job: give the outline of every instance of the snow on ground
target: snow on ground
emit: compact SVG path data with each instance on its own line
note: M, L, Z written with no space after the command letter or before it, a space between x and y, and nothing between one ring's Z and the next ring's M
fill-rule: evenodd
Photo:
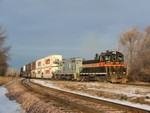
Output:
M99 90L106 91L119 94L125 94L129 96L129 97L132 96L148 96L150 95L150 89L149 87L145 87L143 90L143 87L135 86L120 85L119 87L117 84L117 88L115 84L112 84L108 85L108 82L106 87L105 83L101 85L104 87L99 87L100 84L94 83L88 83L90 84L84 83L77 83L78 85L80 84L88 86L87 90L88 89ZM47 87L54 88L56 89L65 91L78 94L81 95L87 96L93 98L99 99L112 102L121 104L129 106L131 106L143 109L148 110L150 111L150 106L148 105L143 104L135 103L124 101L119 100L115 99L111 99L95 96L93 96L89 94L77 91L70 91L66 89L62 88L58 86L55 86L53 82L48 81L47 83L47 81L37 80L31 80L31 81L42 85ZM150 100L148 99L147 99L148 101Z
M12 100L14 101L9 100L6 96L5 94L7 93L7 89L5 87L1 86L0 87L0 113L22 113L21 105L17 103L15 102L17 101Z
M145 96L149 96L150 90L150 88L146 88L144 89L139 87L135 87L134 85L134 87L130 86L123 85L125 86L123 88L118 86L117 87L109 88L105 87L101 88L87 88L89 89L96 90L105 91L117 94L124 94L128 96L129 97L133 97L134 96L138 97ZM120 90L121 89L123 90Z

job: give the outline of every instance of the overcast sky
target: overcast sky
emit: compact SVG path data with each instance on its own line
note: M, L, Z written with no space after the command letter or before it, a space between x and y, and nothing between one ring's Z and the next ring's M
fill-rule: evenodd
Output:
M62 54L63 58L78 57L83 57L87 59L93 59L96 53L100 53L106 50L113 50L117 47L118 39L119 35L123 32L129 29L137 26L141 29L143 29L150 24L150 0L0 0L0 24L6 31L8 37L7 44L12 46L10 53L11 57L10 65L17 69L26 64L33 61L51 54Z

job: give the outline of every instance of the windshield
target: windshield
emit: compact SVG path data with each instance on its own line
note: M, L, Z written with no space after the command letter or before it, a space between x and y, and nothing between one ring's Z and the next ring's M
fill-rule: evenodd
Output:
M116 62L116 55L112 55L112 61L115 62Z
M110 60L110 56L108 54L106 57L105 55L105 60L108 61Z
M111 56L110 55L106 55L105 58L105 60L108 64L110 62L111 58Z

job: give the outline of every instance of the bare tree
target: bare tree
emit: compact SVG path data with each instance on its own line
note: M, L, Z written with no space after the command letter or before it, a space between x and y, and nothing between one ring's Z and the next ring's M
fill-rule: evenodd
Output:
M141 34L139 30L136 28L134 28L130 30L121 34L120 39L119 41L121 46L122 46L124 50L124 54L125 53L128 60L128 66L131 67L134 55L136 50L136 46L135 45L139 43L140 38Z
M131 29L128 31L121 34L119 41L120 46L125 54L126 62L129 68L129 77L130 77L135 80L140 80L146 76L148 78L150 78L150 46L150 26L148 26L144 32L143 32L136 28Z
M0 76L4 76L7 70L8 64L7 62L9 57L9 52L8 54L10 47L9 46L5 46L6 37L4 33L4 29L3 31L2 27L0 27Z
M144 34L143 39L141 42L141 46L140 50L142 50L138 53L141 53L138 55L142 56L141 59L141 63L140 61L141 67L140 71L145 75L149 77L150 77L150 26L148 26L145 30Z

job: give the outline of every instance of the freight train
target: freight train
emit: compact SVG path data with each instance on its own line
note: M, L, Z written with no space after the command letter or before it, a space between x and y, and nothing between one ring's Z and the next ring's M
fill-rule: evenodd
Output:
M115 51L107 51L100 54L96 54L94 59L92 60L84 60L86 59L80 57L76 57L68 59L62 59L62 55L51 55L49 56L38 60L23 66L21 69L21 73L20 71L21 76L33 78L47 78L57 80L64 80L83 81L108 81L114 83L125 83L128 81L127 78L127 69L124 63L124 56L121 52Z

